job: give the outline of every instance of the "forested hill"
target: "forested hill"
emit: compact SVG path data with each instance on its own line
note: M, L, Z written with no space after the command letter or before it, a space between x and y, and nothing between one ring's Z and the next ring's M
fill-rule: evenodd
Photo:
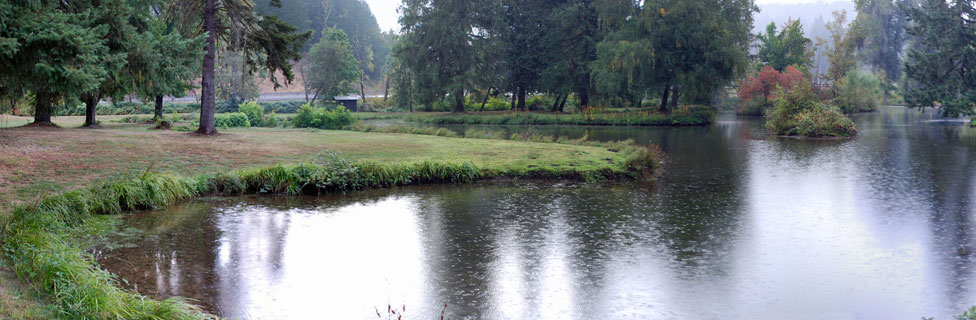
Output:
M312 37L306 44L306 50L319 41L326 27L336 27L343 30L348 36L357 60L371 62L372 68L365 66L364 71L369 79L379 79L391 47L392 40L391 33L384 33L380 28L375 17L366 2L362 0L334 0L330 1L312 0L294 0L287 1L279 8L271 7L268 1L255 1L255 7L259 13L267 15L275 15L284 21L298 28L299 31L313 31Z
M758 4L761 12L754 14L755 19L753 33L763 31L770 22L774 22L778 25L782 25L789 20L800 20L805 27L805 30L810 31L815 23L822 26L825 21L829 21L832 16L832 12L844 10L848 12L849 17L856 15L855 5L853 1L834 1L830 2L792 3L762 3ZM807 34L812 38L816 35Z

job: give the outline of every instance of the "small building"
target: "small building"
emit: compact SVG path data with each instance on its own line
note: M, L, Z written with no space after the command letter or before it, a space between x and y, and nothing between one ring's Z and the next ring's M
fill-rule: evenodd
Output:
M357 104L362 97L358 95L350 95L348 96L335 96L334 99L338 104L343 105L347 109L354 112L358 111Z

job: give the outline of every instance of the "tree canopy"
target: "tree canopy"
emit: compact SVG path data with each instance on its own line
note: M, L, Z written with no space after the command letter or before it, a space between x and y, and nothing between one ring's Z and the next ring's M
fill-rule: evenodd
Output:
M325 95L329 101L334 96L346 94L355 91L353 84L359 80L362 74L357 61L354 57L352 47L345 32L337 28L330 28L320 40L311 49L306 59L308 60L307 84L313 92L312 103L321 95Z

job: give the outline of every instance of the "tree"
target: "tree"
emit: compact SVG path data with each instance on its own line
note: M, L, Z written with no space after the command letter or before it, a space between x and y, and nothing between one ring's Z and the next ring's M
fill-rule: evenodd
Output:
M856 0L857 15L854 23L863 35L862 42L859 46L858 54L862 61L871 66L875 73L879 75L884 89L883 94L883 101L887 103L888 90L892 83L898 82L903 74L901 56L908 38L905 31L906 23L906 18L900 6L892 0Z
M353 90L353 83L360 79L362 72L357 61L353 55L352 49L347 36L342 30L335 28L330 28L322 39L311 48L307 58L308 68L307 77L308 86L314 93L309 103L314 103L320 94L324 94L329 97L346 94Z
M134 49L130 52L128 66L138 74L132 78L134 83L134 93L144 99L153 99L155 104L154 118L158 120L163 117L163 96L183 97L186 91L192 88L189 82L199 73L204 43L204 37L186 38L174 30L173 26L158 18L148 21L149 29L145 32L134 35Z
M188 0L175 0L170 5L168 14L171 19L184 30L197 29L207 33L202 65L201 90L201 113L198 134L208 135L217 134L214 119L216 101L215 80L215 67L216 49L218 38L226 41L230 27L223 25L229 21L232 27L241 27L243 43L237 44L242 51L250 73L259 68L266 70L276 90L281 85L275 75L278 71L283 74L285 84L290 84L294 77L291 68L291 62L300 58L300 50L311 36L311 32L300 34L293 33L297 29L275 17L256 14L250 0L206 0L202 1ZM272 6L280 6L280 0L271 0Z
M488 0L405 0L401 8L402 14L400 19L403 45L396 53L398 59L410 70L413 82L425 84L415 87L414 93L418 102L428 104L442 98L448 93L454 101L454 112L464 112L464 89L473 87L481 76L479 73L486 72L491 61L484 58L497 47L496 17L499 10L497 2Z
M859 30L855 28L851 28L847 26L847 11L833 12L834 20L827 24L827 28L830 35L830 41L832 46L826 53L830 66L827 72L827 76L835 87L845 77L848 72L856 67L857 62L855 53L860 37Z
M976 10L972 1L956 0L923 0L921 6L904 6L911 25L907 32L915 39L905 61L905 72L911 85L906 92L906 102L913 107L941 106L941 113L946 116L976 115L976 50L973 46L976 41Z
M748 64L747 51L752 23L752 13L758 10L751 1L721 0L649 0L640 5L634 4L633 14L616 14L605 23L620 21L621 29L608 35L598 46L598 59L594 64L600 73L595 79L596 83L622 81L630 88L655 88L662 91L661 112L669 111L667 104L669 97L675 107L680 94L686 94L686 99L693 103L707 103L718 89L727 85L738 74L743 73Z
M771 66L766 66L754 77L751 76L744 80L740 87L739 94L745 104L760 98L763 105L772 105L771 97L779 89L787 92L804 80L802 72L792 66L787 66L783 72L778 72Z
M20 1L9 3L5 2L0 8L4 13L4 28L0 28L0 72L5 87L21 88L34 94L34 124L51 124L52 106L58 102L95 90L109 75L102 60L117 57L110 54L106 41L109 26L92 23L97 19L96 11L90 8L76 12L62 2L34 1Z
M765 65L771 66L777 71L784 71L789 66L795 66L805 70L811 63L811 51L807 50L812 41L804 36L803 25L798 21L791 21L786 24L781 32L777 33L775 22L771 22L766 29L766 33L761 33L757 36L761 44L759 52L760 61Z
M609 7L597 1L587 0L565 0L546 7L554 8L548 18L548 30L542 39L546 47L546 68L540 76L540 85L544 89L557 95L557 104L552 111L562 111L571 92L575 92L580 101L580 106L585 107L590 104L592 71L592 66L597 57L597 45L603 38L605 31L601 31L599 24L599 12L595 9Z
M131 88L128 78L133 74L127 67L128 53L134 46L132 35L139 32L137 25L142 26L147 17L134 7L132 3L121 0L99 0L95 1L75 1L72 6L67 6L68 10L79 12L90 12L93 18L87 21L91 27L108 27L105 40L105 44L108 49L105 56L98 62L106 73L106 77L93 89L78 96L86 106L85 127L93 127L97 126L96 117L96 107L103 98L121 99Z
M538 89L539 75L545 68L545 54L547 53L540 40L549 29L546 24L548 9L544 0L508 0L501 2L504 9L504 38L507 73L509 77L509 82L517 98L517 109L528 110L525 103L526 93Z

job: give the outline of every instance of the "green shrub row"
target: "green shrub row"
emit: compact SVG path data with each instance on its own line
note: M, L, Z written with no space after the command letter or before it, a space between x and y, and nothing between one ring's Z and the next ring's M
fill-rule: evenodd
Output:
M688 126L707 125L714 121L716 114L712 108L697 106L695 107L686 107L667 114L647 111L639 112L612 112L561 114L535 113L512 113L487 115L477 114L425 116L415 115L404 116L404 120L434 125L453 124L484 125L593 125L616 126Z

